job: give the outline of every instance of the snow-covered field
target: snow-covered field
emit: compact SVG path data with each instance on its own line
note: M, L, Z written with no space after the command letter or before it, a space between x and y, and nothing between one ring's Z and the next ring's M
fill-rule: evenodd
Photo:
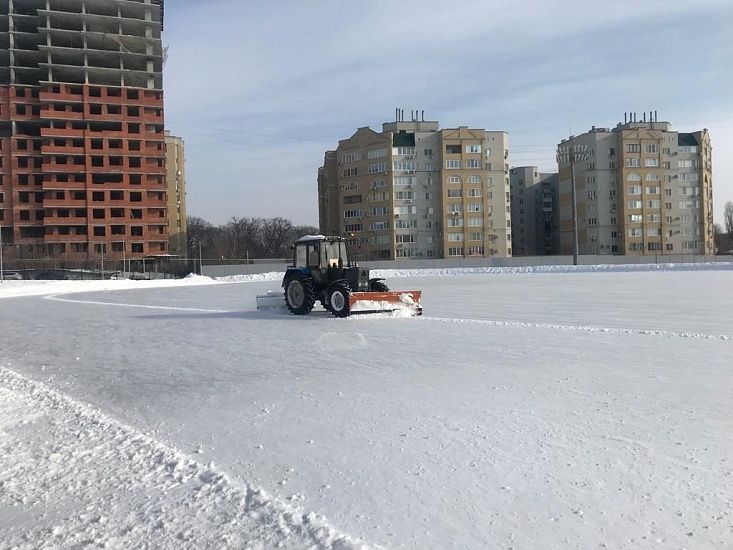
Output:
M733 264L704 265L383 272L391 289L422 289L424 317L403 319L385 314L337 319L321 310L305 317L255 311L255 294L278 289L280 274L215 281L197 276L179 281L3 282L0 293L0 548L16 549L109 548L117 549L286 548L698 549L728 548L733 538Z

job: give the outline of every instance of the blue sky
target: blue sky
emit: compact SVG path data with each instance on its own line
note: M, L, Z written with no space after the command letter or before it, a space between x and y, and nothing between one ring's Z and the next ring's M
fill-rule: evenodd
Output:
M657 111L659 121L669 121L675 130L689 132L707 128L712 136L715 221L721 225L724 202L733 201L733 14L732 0L551 0L470 0L457 3L431 0L307 1L178 0L166 2L164 44L170 46L164 77L166 129L185 140L188 213L219 225L233 217L284 217L296 224L318 225L316 176L324 153L365 125L380 132L382 123L394 120L395 108L424 111L426 120L437 120L443 128L462 126L507 131L510 143L510 162L512 166L535 165L544 171L556 171L555 147L562 138L587 131L591 126L614 127L627 113Z

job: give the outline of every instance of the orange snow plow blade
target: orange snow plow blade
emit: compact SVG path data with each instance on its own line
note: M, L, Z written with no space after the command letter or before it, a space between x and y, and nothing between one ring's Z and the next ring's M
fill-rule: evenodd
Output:
M412 316L422 315L421 296L421 291L390 291L386 292L353 292L349 297L349 314L376 313L380 312L403 311L407 312Z

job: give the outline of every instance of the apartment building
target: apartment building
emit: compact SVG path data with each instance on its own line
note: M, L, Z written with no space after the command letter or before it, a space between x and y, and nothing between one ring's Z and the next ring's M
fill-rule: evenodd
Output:
M510 191L512 235L512 251L514 256L556 255L560 253L558 206L558 173L540 173L535 165L510 168Z
M349 238L353 257L363 260L418 259L511 256L511 216L509 204L508 135L504 132L468 128L440 129L438 121L425 121L421 112L413 111L410 120L405 120L404 111L397 109L395 121L383 124L381 133L367 127L359 128L350 138L340 141L337 150L325 152L324 163L318 173L320 231L324 233L342 235Z
M590 132L561 141L557 149L571 154L559 154L559 205L561 248L563 254L573 254L572 178L574 174L576 191L578 254L668 255L714 254L711 144L707 129L686 134L672 130L670 123L657 121L656 112L640 117L631 112L613 129L592 127Z
M166 180L167 184L169 253L173 255L187 256L186 196L185 155L185 148L183 139L172 135L165 130Z
M101 254L131 258L168 253L169 247L162 80L162 48L163 0L13 0L0 6L0 215L3 242L25 255L84 257Z

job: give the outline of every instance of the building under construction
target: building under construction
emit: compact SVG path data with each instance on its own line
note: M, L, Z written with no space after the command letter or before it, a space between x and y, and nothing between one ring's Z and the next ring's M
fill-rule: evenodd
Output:
M163 55L161 36L163 25L163 0L7 0L0 8L0 228L7 253L26 256L87 257L99 254L132 258L167 253L169 248L162 79Z

